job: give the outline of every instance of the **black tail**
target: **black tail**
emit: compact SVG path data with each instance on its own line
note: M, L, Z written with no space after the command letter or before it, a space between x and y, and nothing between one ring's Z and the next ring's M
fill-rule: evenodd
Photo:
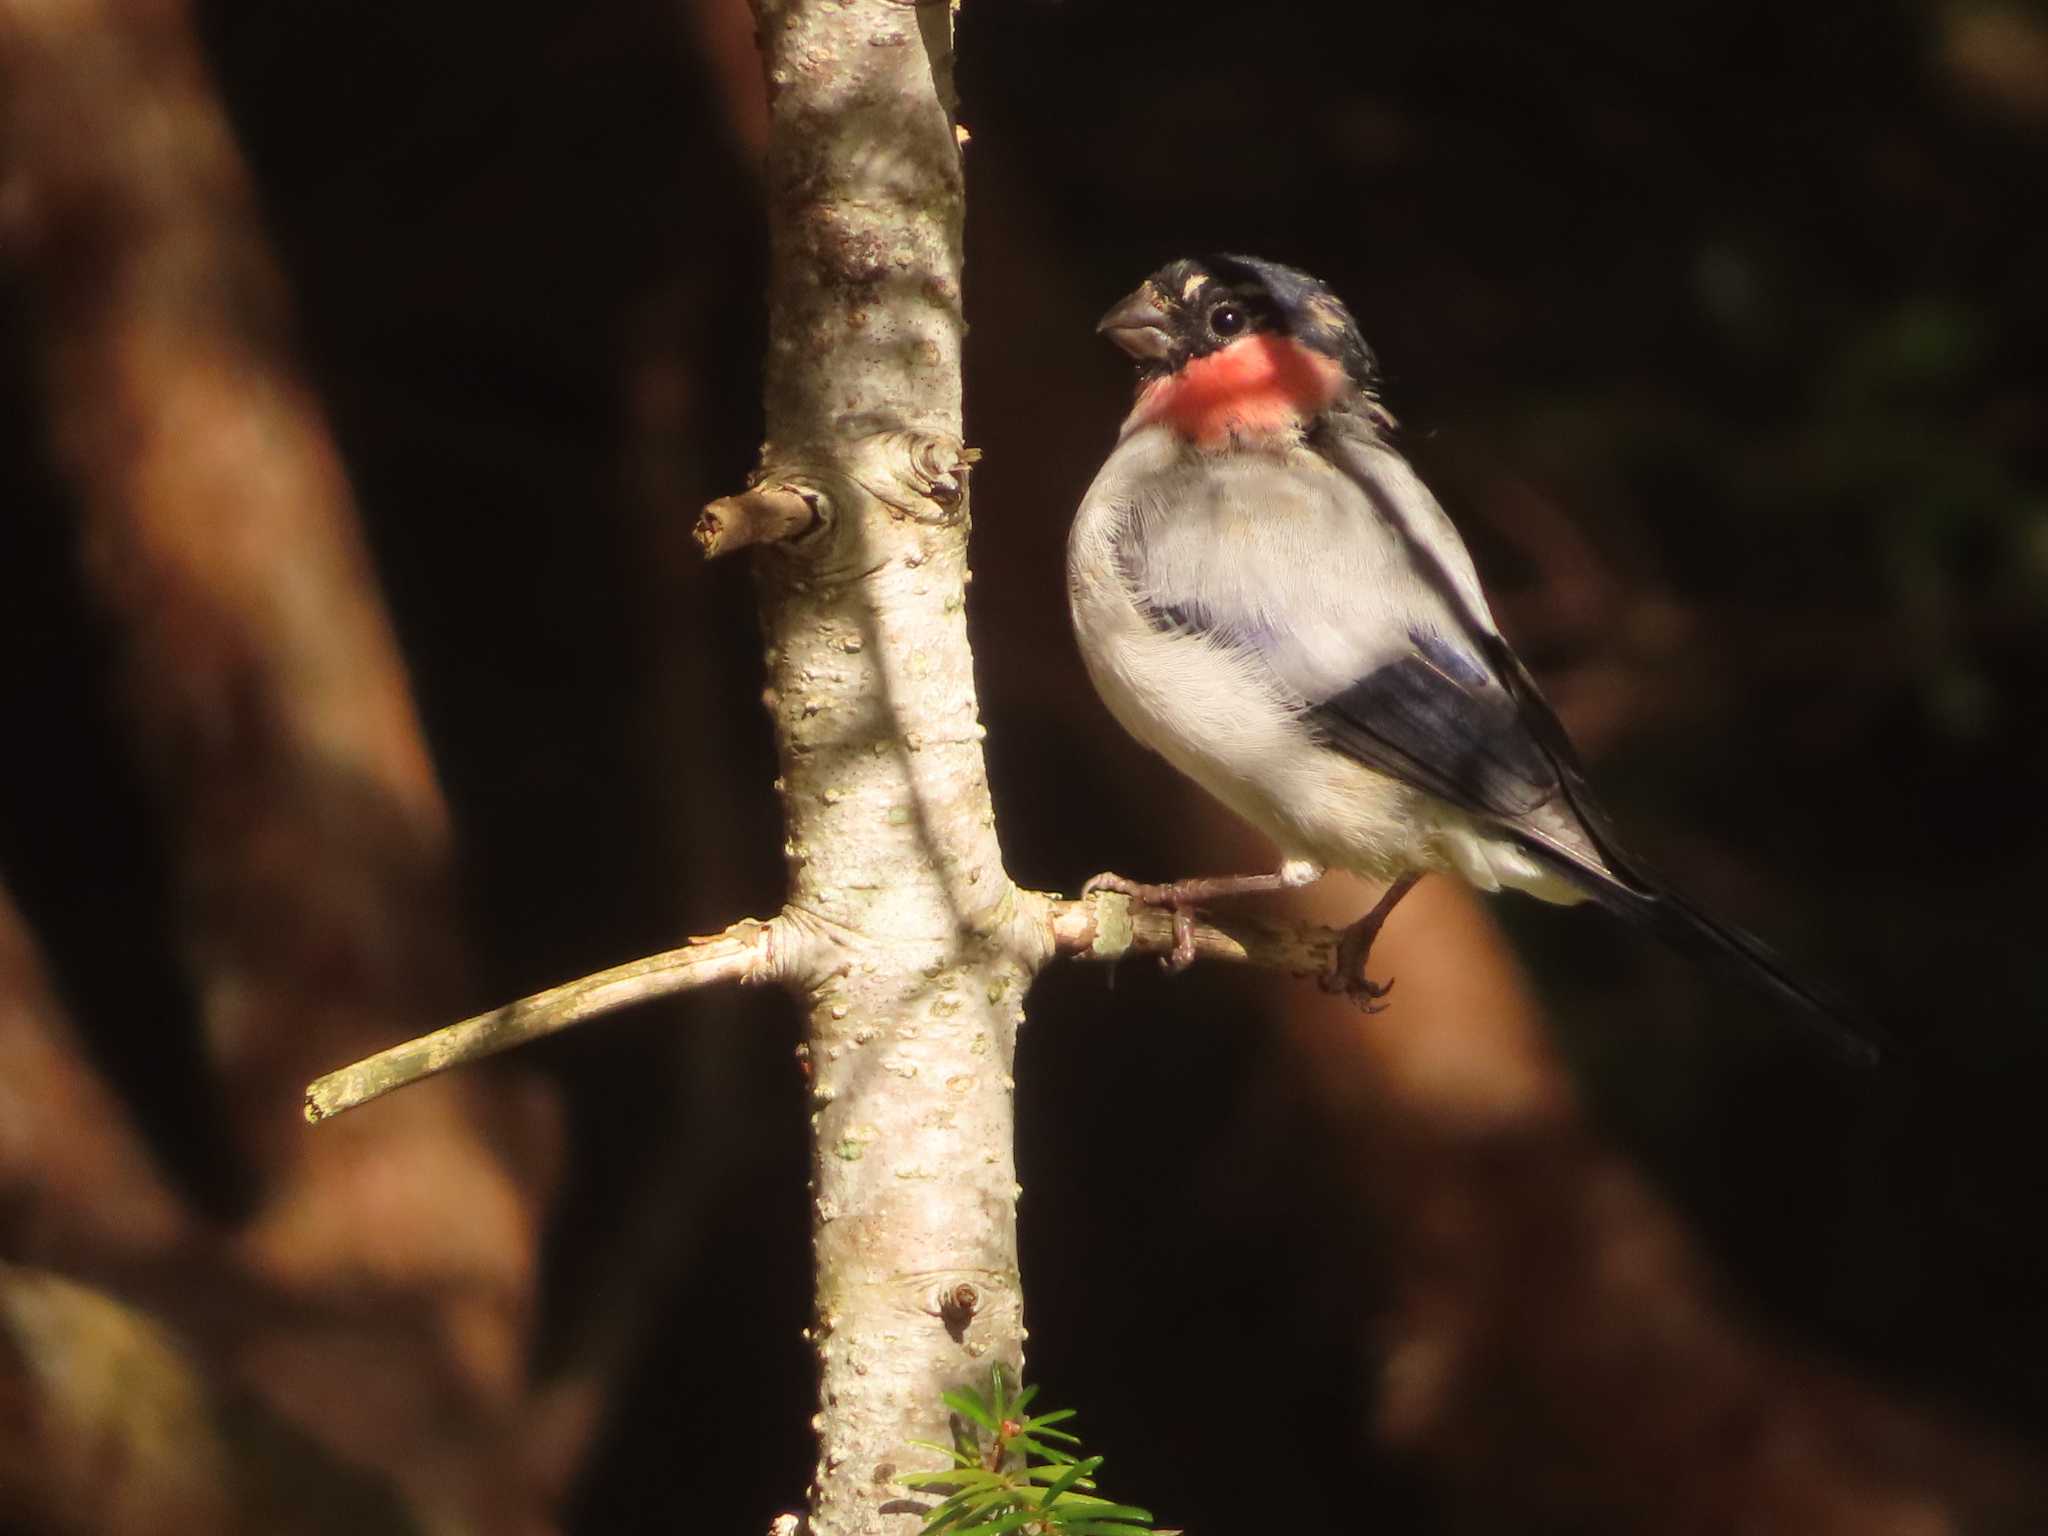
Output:
M1795 975L1766 945L1741 929L1712 918L1649 876L1621 849L1591 793L1576 752L1527 669L1502 640L1493 641L1491 657L1521 706L1520 718L1555 767L1564 798L1599 861L1583 859L1537 835L1527 823L1502 822L1525 850L1610 911L1659 937L1679 951L1716 968L1732 972L1761 991L1791 1003L1842 1056L1869 1067L1898 1052L1895 1043L1860 1012Z
M1872 1021L1842 999L1798 976L1764 943L1742 929L1713 918L1677 894L1627 868L1620 879L1608 878L1540 847L1529 849L1605 909L1658 937L1674 949L1714 969L1729 972L1760 991L1794 1005L1824 1039L1842 1055L1860 1065L1874 1066L1896 1051L1895 1043Z

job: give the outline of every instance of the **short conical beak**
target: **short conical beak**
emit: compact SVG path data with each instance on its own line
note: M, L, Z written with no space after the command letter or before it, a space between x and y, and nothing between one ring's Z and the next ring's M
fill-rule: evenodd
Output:
M1172 350L1172 339L1168 326L1169 317L1151 283L1143 285L1109 311L1098 324L1097 330L1132 357L1141 361L1162 361Z

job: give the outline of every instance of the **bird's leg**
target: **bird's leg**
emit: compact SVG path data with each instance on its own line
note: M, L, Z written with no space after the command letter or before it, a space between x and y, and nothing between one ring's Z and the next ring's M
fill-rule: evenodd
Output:
M1289 859L1276 871L1268 874L1192 878L1164 884L1141 883L1109 871L1096 875L1083 885L1083 896L1103 890L1115 891L1139 903L1171 912L1175 939L1173 952L1161 962L1170 973L1186 969L1196 958L1193 937L1194 914L1199 905L1223 897L1266 893L1299 888L1320 879L1324 868L1310 861Z
M1378 1001L1393 989L1393 977L1383 984L1373 983L1364 973L1372 946L1389 914L1420 878L1420 873L1410 873L1395 880L1366 914L1345 930L1339 941L1331 969L1321 980L1325 990L1344 993L1354 998L1368 1012L1377 1012L1386 1005Z

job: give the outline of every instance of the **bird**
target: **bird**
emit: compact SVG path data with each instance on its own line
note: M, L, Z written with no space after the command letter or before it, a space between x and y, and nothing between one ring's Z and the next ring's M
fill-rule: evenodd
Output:
M1757 938L1700 910L1624 850L1560 721L1496 624L1462 536L1402 452L1375 357L1342 299L1309 273L1250 255L1213 255L1168 263L1105 314L1097 329L1138 364L1135 402L1078 508L1068 539L1067 593L1078 646L1095 689L1123 728L1272 841L1281 857L1271 872L1146 883L1107 871L1086 883L1172 912L1171 970L1193 961L1193 912L1217 898L1298 888L1340 868L1386 888L1342 937L1324 984L1377 1012L1392 985L1367 978L1370 950L1388 915L1425 874L1452 875L1485 892L1513 889L1556 904L1595 903L1697 958L1723 964L1817 1020L1851 1057L1875 1061L1881 1037L1848 1007L1795 974Z

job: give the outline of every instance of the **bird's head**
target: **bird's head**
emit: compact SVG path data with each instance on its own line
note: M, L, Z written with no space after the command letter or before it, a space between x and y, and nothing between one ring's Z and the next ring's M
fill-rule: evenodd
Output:
M1139 400L1125 431L1160 422L1202 446L1242 444L1279 434L1294 435L1334 404L1372 400L1377 380L1375 361L1345 305L1324 284L1304 272L1253 257L1223 255L1175 261L1157 271L1105 316L1097 328L1139 363Z

